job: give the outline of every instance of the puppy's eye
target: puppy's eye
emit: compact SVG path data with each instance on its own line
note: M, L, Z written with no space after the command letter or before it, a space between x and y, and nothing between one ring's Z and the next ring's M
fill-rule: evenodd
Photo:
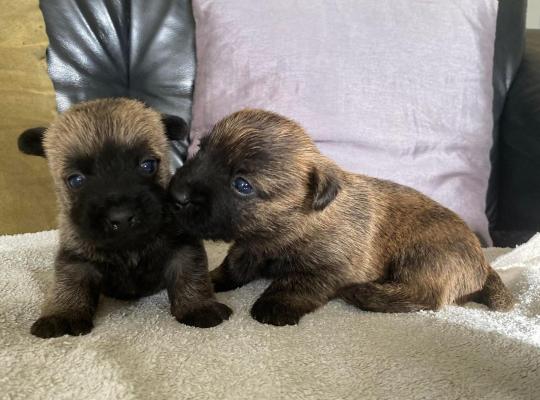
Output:
M83 186L84 182L85 182L86 178L84 175L80 174L71 174L67 179L68 186L73 189L77 189Z
M156 171L158 162L154 159L144 159L139 165L140 170L145 174L147 175L151 175Z
M252 193L253 193L253 188L249 182L243 178L241 177L236 177L233 182L233 186L237 192L238 192L244 195L248 195Z

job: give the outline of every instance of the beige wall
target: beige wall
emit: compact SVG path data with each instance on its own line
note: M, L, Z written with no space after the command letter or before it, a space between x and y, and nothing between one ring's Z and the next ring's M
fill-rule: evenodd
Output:
M529 28L540 29L540 0L528 0L527 19L527 28Z
M22 131L29 128L48 125L55 115L55 97L52 84L47 74L47 67L45 59L45 50L47 46L47 39L38 0L0 0L0 183L0 235L45 230L55 227L56 214L55 199L52 183L45 160L38 157L22 155L17 148L17 138Z

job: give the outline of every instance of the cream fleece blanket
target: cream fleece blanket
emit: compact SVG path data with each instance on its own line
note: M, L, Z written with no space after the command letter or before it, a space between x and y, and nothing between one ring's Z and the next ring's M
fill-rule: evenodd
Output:
M334 301L318 311L303 318L298 326L278 328L257 323L249 317L249 307L268 283L260 281L229 293L217 294L236 311L230 320L215 328L204 330L181 325L169 314L167 296L163 293L135 302L125 302L102 298L95 322L95 329L87 336L42 340L29 335L30 325L38 315L43 296L52 279L53 254L57 244L56 231L33 234L0 237L0 399L13 399L258 399L540 399L540 234L514 251L491 249L486 252L497 268L520 302L514 310L508 314L487 311L482 305L451 306L438 313L382 314L362 312L339 301ZM226 250L225 245L208 245L212 265L217 265Z

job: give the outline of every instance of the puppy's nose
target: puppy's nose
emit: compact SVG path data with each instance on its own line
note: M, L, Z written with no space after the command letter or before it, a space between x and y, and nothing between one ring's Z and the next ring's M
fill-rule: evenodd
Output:
M171 192L172 198L173 196L174 203L177 208L182 208L186 206L191 202L191 198L189 190L186 188L174 188Z
M132 227L137 223L137 219L133 211L126 207L112 207L107 213L107 221L111 228L116 231L120 231L125 230Z

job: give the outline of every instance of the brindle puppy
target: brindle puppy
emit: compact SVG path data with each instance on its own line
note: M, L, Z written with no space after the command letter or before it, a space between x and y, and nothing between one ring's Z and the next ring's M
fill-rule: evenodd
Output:
M413 189L390 182L345 172L329 159L320 154L313 142L298 124L279 115L259 110L244 110L231 115L215 125L210 135L203 139L199 153L177 172L171 183L170 193L177 199L177 221L193 234L203 238L234 241L225 261L210 274L216 291L231 290L260 277L273 279L272 283L252 307L251 314L257 321L277 325L295 324L305 314L313 311L333 298L340 298L364 310L383 312L407 312L425 309L436 310L447 304L478 301L495 310L509 310L513 305L512 295L486 261L477 238L457 215Z
M80 335L90 332L100 293L120 299L134 299L152 294L166 288L170 299L172 313L179 322L198 327L209 327L217 325L230 316L232 310L215 299L208 274L206 254L201 242L185 234L164 233L167 216L166 187L170 179L167 136L176 139L187 132L187 124L179 117L164 117L137 101L125 99L105 99L78 104L57 118L48 129L37 128L26 131L19 137L19 148L25 153L46 156L53 178L58 198L60 247L55 261L55 283L52 293L44 305L41 317L32 325L31 333L42 338L57 337L65 334Z

